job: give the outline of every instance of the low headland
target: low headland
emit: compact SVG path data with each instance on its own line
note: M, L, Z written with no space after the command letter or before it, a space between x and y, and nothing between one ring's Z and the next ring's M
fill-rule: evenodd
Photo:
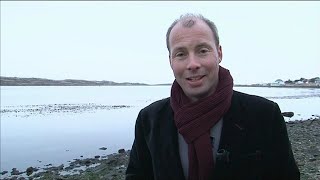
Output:
M100 156L98 155L94 157L82 159L75 159L67 165L63 164L59 166L48 165L44 168L29 167L26 170L20 171L14 168L9 172L7 171L1 172L2 176L1 180L12 180L16 179L23 180L27 179L32 180L38 179L45 180L125 180L125 171L128 164L130 150L119 149L118 153L111 154L107 156ZM299 168L301 175L301 180L315 180L320 179L320 117L315 115L313 117L307 120L299 121L290 121L286 123L289 136L296 162ZM102 147L101 150L104 150L108 147Z
M139 83L133 83L127 82L119 83L111 81L104 81L106 80L101 81L97 81L79 80L74 79L56 80L40 78L29 78L9 77L5 77L1 76L0 79L0 85L3 86L130 86L128 85L135 86L146 86L149 84Z

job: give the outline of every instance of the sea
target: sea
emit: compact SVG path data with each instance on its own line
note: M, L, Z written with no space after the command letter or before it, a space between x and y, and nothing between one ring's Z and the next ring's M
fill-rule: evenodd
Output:
M50 165L57 166L62 164L66 164L74 159L91 158L97 155L102 156L118 152L119 149L130 150L134 139L134 130L136 118L140 110L153 102L170 96L170 86L1 86L1 169L0 171L11 171L13 167L21 171L25 171L29 166L41 168ZM267 87L234 87L234 90L250 94L261 96L278 103L282 112L294 112L294 116L290 118L285 117L285 121L305 120L319 117L320 113L320 88L289 88Z

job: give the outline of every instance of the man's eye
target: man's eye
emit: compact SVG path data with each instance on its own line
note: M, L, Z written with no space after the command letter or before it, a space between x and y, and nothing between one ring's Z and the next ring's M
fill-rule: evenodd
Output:
M175 56L177 57L181 57L185 55L183 54L185 53L179 52L178 53L177 52Z
M209 53L209 49L205 48L201 48L203 49L200 49L200 53L203 54L207 53L208 51Z

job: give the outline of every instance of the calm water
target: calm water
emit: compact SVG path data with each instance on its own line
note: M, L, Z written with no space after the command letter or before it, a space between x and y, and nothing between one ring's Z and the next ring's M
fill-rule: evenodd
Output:
M14 167L24 171L28 166L41 167L47 164L59 165L73 159L83 157L92 157L96 155L105 155L116 152L122 148L130 150L134 136L134 128L135 120L140 109L156 100L170 96L170 86L116 86L88 87L1 87L1 171L5 170L10 171ZM310 118L313 115L320 115L320 89L292 88L254 88L236 87L233 89L243 92L257 95L265 97L278 103L282 111L294 111L296 115L285 120L298 120ZM107 150L99 150L100 147L107 147Z

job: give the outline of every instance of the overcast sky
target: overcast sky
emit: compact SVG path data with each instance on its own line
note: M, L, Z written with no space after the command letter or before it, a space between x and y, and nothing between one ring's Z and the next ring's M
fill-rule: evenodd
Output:
M174 79L170 66L165 41L165 36L167 29L174 20L184 13L199 13L215 22L218 28L223 50L223 59L221 65L229 69L236 84L246 84L268 82L272 82L279 78L284 80L316 77L320 75L320 2L314 2L205 2L194 2L190 1L182 2L154 2L140 1L132 2L124 1L120 2L100 1L91 2L87 1L23 2L1 1L1 76L30 77L46 78L59 80L65 79L106 80L121 82L138 82L154 84L161 83L171 83Z

